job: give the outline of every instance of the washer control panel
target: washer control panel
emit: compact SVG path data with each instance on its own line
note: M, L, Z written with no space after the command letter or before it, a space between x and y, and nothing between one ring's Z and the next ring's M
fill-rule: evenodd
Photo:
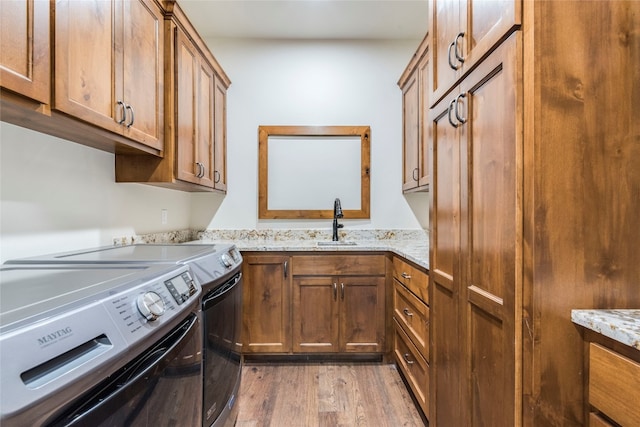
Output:
M197 288L195 282L188 271L180 275L165 281L165 285L175 300L179 305L186 301L197 292Z
M187 302L196 300L201 291L201 287L193 278L187 266L180 266L169 273L148 282L144 283L113 296L110 300L104 303L115 322L119 327L122 333L128 341L134 342L153 332L157 327L171 321L175 317L189 308Z
M233 246L226 251L221 254L220 258L221 264L227 269L232 269L242 261L242 258L239 252L235 246Z

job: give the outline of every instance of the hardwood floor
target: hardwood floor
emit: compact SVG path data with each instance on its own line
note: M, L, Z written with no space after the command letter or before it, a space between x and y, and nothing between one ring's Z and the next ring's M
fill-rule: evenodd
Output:
M311 427L361 426L374 427L421 426L425 425L395 366L391 364L343 364L321 363L269 364L252 364L244 365L239 404L239 412L236 427L279 426Z

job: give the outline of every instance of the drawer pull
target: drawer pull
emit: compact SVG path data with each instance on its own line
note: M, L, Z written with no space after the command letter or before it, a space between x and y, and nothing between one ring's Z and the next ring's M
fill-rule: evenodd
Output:
M409 273L404 272L400 275L405 279L411 279L411 275L407 274Z
M415 362L409 358L409 353L405 353L403 356L405 361L408 365L413 365Z
M403 311L403 313L407 316L412 317L413 315L413 314L408 308L404 308Z

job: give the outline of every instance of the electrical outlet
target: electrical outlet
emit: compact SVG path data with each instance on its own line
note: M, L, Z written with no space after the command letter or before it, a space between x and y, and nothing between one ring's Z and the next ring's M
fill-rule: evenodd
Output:
M161 212L161 223L164 225L166 225L168 221L168 213L167 209L162 209Z

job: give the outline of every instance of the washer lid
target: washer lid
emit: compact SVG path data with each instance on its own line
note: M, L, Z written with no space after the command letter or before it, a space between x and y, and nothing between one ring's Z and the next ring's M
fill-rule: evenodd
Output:
M155 263L174 263L183 262L222 250L222 246L211 244L207 245L195 244L191 245L185 244L133 244L135 245L101 247L78 251L51 254L8 261L4 264L51 263L81 264L86 263L123 263L132 264Z
M28 323L56 315L82 305L105 298L121 290L135 286L177 267L166 265L45 265L5 265L0 268L0 330L4 331L11 325L11 329L18 324Z

